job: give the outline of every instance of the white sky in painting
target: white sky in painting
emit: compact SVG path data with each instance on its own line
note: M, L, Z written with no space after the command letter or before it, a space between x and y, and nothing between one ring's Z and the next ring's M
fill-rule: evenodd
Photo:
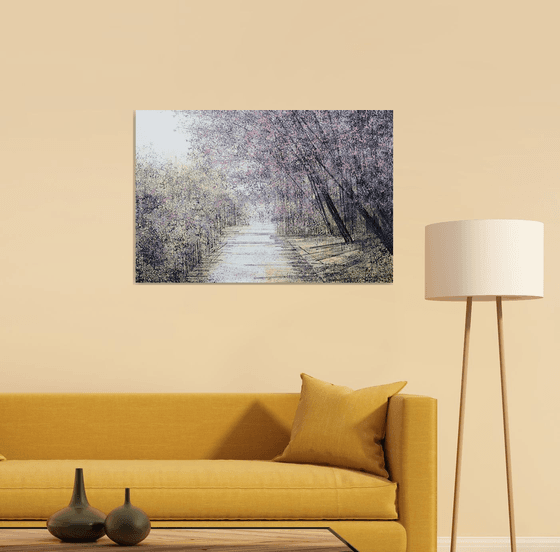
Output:
M152 150L157 154L165 159L177 157L178 158L182 157L188 152L189 148L187 140L187 135L181 130L177 128L178 119L174 117L172 111L154 110L136 110L136 149L139 151L146 147Z

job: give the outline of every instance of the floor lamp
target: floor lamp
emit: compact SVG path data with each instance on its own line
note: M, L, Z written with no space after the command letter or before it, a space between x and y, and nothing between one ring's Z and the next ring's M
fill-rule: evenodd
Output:
M512 484L503 334L502 300L536 299L543 297L544 265L544 226L542 222L519 220L466 220L438 223L426 226L425 243L425 297L430 300L453 301L466 300L466 312L459 419L451 543L451 552L455 552L456 545L464 415L472 301L495 300L497 309L498 338L501 380L503 418L511 551L516 552L516 547Z

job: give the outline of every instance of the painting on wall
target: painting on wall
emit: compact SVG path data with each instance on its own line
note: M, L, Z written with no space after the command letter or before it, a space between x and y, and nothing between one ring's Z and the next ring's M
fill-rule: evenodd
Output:
M233 110L175 111L136 111L135 119L136 283L364 283L391 284L393 280L393 112L386 110L283 110L239 111Z

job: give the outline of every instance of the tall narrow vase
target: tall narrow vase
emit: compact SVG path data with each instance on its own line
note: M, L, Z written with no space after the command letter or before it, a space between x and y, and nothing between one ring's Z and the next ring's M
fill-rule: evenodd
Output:
M105 514L89 505L86 495L82 468L76 468L73 494L69 505L50 516L47 522L47 528L52 535L66 542L92 542L97 540L105 534L105 530L104 523L106 518Z

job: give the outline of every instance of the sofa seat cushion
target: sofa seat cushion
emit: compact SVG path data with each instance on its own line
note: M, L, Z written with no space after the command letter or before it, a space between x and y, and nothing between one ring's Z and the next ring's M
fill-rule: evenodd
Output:
M252 460L8 460L0 464L0 519L45 519L58 510L68 505L72 494L75 468L82 467L88 502L106 514L124 502L124 488L130 487L132 504L144 510L151 519L209 520L282 519L343 519L396 520L396 484L384 478L363 472L334 467Z

